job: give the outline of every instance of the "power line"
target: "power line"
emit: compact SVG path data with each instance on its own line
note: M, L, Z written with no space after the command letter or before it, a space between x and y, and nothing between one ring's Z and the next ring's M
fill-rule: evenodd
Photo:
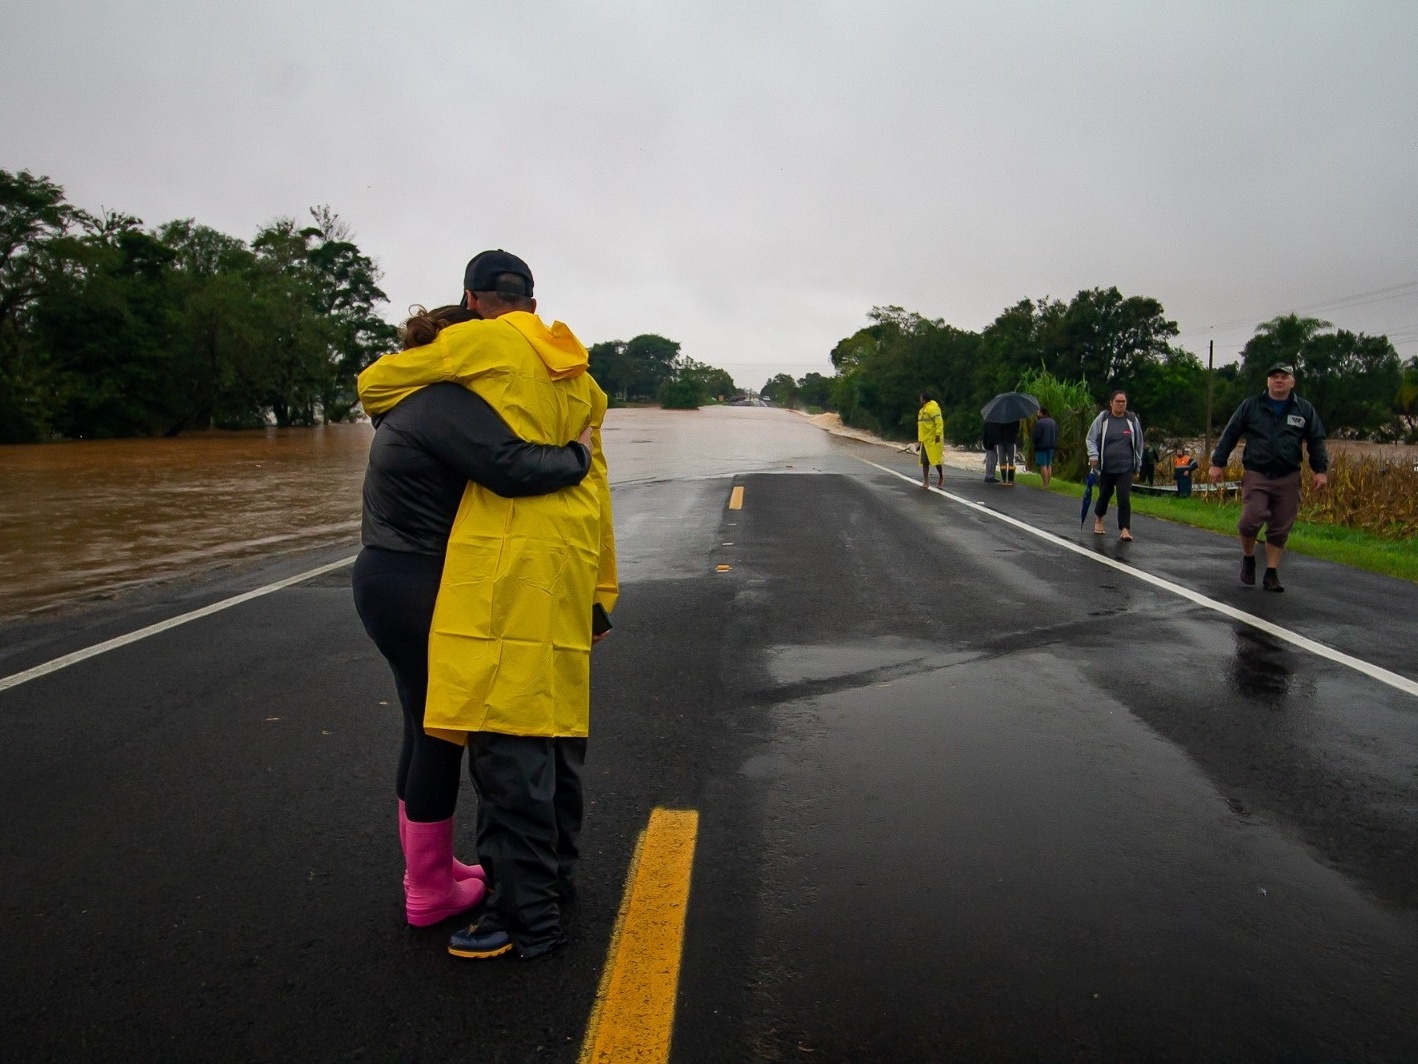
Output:
M1333 299L1291 308L1287 313L1295 314L1344 309L1397 299L1418 294L1418 279L1400 284L1371 290ZM1178 335L1185 335L1213 331L1221 331L1260 324L1256 316L1184 330ZM1259 320L1271 320L1278 315Z

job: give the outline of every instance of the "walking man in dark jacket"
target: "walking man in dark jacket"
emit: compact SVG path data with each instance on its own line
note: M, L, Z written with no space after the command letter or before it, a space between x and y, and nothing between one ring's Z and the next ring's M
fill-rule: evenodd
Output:
M1225 427L1211 458L1210 481L1220 484L1231 453L1241 436L1247 441L1242 458L1244 472L1241 484L1243 509L1238 528L1243 555L1240 578L1243 584L1255 585L1255 545L1262 525L1266 526L1264 590L1283 592L1278 575L1279 562L1299 508L1302 444L1307 454L1316 489L1326 486L1328 463L1323 425L1313 405L1293 393L1295 383L1293 365L1279 362L1268 369L1266 392L1244 400Z

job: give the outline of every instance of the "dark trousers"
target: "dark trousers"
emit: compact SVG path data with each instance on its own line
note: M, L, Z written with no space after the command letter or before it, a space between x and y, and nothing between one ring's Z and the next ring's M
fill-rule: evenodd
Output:
M1101 520L1106 514L1110 500L1116 488L1117 500L1117 520L1119 529L1130 529L1130 491L1133 481L1133 471L1129 470L1125 472L1113 474L1101 472L1099 476L1099 496L1095 508L1095 516Z
M542 738L475 732L469 734L469 772L480 798L477 829L478 858L488 875L487 925L508 931L523 957L536 956L561 942L560 903L572 898L583 811L582 774L588 741L583 738Z
M396 770L396 795L405 802L408 819L422 823L438 822L454 816L460 782L463 747L427 735L422 727L428 679L428 648L429 634L444 558L365 547L356 560L353 575L354 603L365 629L390 666L403 714L403 737Z

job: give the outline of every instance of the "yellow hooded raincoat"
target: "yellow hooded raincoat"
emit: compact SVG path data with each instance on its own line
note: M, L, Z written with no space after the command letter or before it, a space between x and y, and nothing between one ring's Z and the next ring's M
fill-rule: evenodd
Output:
M618 594L610 494L600 435L608 399L589 374L587 350L562 323L547 327L534 313L514 312L495 319L449 325L431 344L382 357L359 376L359 394L369 414L384 413L417 389L441 381L457 381L483 397L523 439L537 443L562 445L593 425L593 455L590 473L580 485L541 496L505 499L476 484L468 485L453 526L430 636L430 673L424 725L431 732L487 731L526 736L583 737L588 734L590 692L589 659L592 601L612 610Z
M944 420L938 403L934 400L927 400L918 413L918 441L926 458L926 463L933 466L942 464L944 445L943 440Z

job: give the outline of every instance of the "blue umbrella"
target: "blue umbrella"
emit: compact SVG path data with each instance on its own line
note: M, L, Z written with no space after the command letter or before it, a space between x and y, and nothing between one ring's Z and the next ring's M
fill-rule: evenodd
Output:
M1080 528L1086 520L1093 497L1094 489L1097 483L1097 472L1090 469L1085 481L1080 517Z

